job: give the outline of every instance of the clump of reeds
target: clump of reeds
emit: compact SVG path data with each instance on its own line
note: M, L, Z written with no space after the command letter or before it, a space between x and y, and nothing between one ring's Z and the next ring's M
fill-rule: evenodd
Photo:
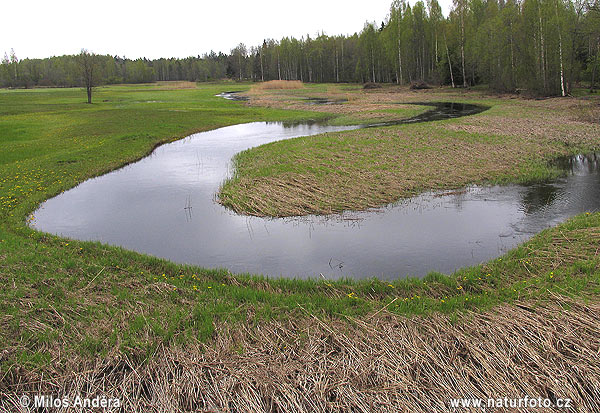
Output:
M298 80L273 80L269 81L263 82L255 86L255 88L261 90L284 89L299 89L304 88L303 82Z
M22 368L3 371L0 381L0 410L17 411L20 394L53 394L68 396L101 394L120 398L127 412L175 412L188 411L211 412L414 412L451 411L448 403L451 398L543 397L551 399L572 398L572 412L600 412L600 303L578 301L555 295L553 304L518 303L501 305L493 312L467 314L456 321L441 313L426 317L405 318L381 311L363 319L351 319L352 323L320 319L308 313L284 322L273 321L254 327L223 327L211 345L198 344L181 348L173 346L158 349L149 360L136 361L120 353L94 360L70 357L68 365L50 375Z
M158 87L162 89L174 90L183 89L195 89L197 86L195 82L187 81L160 81L156 82Z

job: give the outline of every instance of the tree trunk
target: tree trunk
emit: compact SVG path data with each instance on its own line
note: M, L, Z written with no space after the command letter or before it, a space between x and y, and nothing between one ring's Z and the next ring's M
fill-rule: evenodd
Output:
M439 59L438 44L438 34L436 30L435 37L435 53L436 61L435 59L436 64L439 63Z
M516 88L515 70L514 55L513 37L512 28L512 21L510 24L510 43L511 63L511 88L514 89Z
M337 44L335 47L335 56L336 74L336 82L339 83L339 62L338 57Z
M562 37L559 18L558 9L558 2L556 2L556 11L557 23L559 39L559 49L560 71L560 76L561 92L561 96L566 96L565 90L564 77L563 59L562 46Z
M539 24L540 46L540 53L541 63L540 61L543 86L543 90L545 94L547 90L546 73L545 50L543 31L542 19L540 6L538 6L539 20Z
M590 89L590 93L594 93L595 89L596 76L598 64L598 55L600 51L600 42L599 42L596 49L596 54L594 62L594 65L592 73L591 84Z
M263 58L263 49L261 46L260 54L260 58L261 76L261 81L265 82L264 81L264 75Z
M424 82L425 80L425 44L423 41L422 52L421 71L421 78Z
M450 74L451 80L452 88L455 88L455 84L453 74L451 62L450 58L449 51L447 44L446 36L444 34L445 46L446 50Z
M372 72L372 82L374 83L376 82L375 77L375 69L374 56L374 52L372 48L371 50L371 54Z
M401 39L399 35L398 37L398 53L399 73L399 83L402 84L403 84L403 76L401 48Z
M461 32L461 55L462 69L463 81L463 85L466 89L467 85L467 81L465 69L465 65L464 44L465 40L464 27L464 4L461 8L460 16Z
M403 84L403 78L402 57L401 36L401 19L400 21L401 15L400 8L398 8L397 13L397 27L398 35L397 33L398 39L398 53L399 75L399 84Z
M341 43L341 58L342 76L342 80L345 81L346 79L344 73L345 75L344 68L344 38L342 38Z
M281 74L280 61L280 57L279 52L278 50L277 57L278 74L278 79L281 80Z

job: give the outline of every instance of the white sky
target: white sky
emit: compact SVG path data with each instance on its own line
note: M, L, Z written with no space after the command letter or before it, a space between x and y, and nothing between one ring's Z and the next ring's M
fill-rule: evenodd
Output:
M366 21L375 21L379 24L386 18L392 0L301 0L297 1L269 0L215 0L211 1L157 0L9 0L2 3L2 18L0 22L0 56L14 48L17 58L37 58L76 53L85 48L96 53L124 56L131 58L183 57L200 55L211 50L228 52L241 42L249 46L260 45L265 38L280 39L285 36L300 37L308 33L313 37L322 30L328 35L349 34L360 31ZM446 16L453 0L438 0Z

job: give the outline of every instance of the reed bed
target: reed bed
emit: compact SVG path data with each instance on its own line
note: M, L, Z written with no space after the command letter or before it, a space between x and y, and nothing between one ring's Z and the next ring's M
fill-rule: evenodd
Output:
M294 80L272 80L268 81L253 86L253 89L262 90L287 89L301 89L305 87L302 81Z
M223 328L213 343L183 348L161 348L143 364L116 353L95 361L72 358L64 371L57 371L50 376L21 369L3 373L0 385L1 411L19 411L18 398L21 394L51 393L69 396L101 394L120 398L127 412L399 412L449 411L450 398L488 398L513 397L571 398L574 412L600 412L600 303L554 296L552 303L533 304L528 302L503 305L488 313L465 313L457 320L439 313L428 317L401 317L382 311L365 318L346 321L322 320L310 315L286 321L272 321L259 327Z

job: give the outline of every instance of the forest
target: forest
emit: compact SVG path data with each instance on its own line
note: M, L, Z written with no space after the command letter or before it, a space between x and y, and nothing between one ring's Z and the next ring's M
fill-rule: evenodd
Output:
M261 44L250 46L240 43L227 54L211 52L200 56L183 58L135 59L106 55L94 55L96 67L95 85L180 80L203 82L228 78L241 81L296 80L307 82L356 82L441 85L460 87L486 85L493 90L505 92L522 92L538 95L568 95L573 87L583 82L593 91L597 82L600 46L600 0L455 0L448 17L444 16L437 0L418 1L412 6L403 0L393 0L389 13L381 23L367 22L361 30L350 36L321 34L314 37L267 39ZM51 86L71 87L84 85L77 55L54 56L42 59L19 59L14 51L5 54L0 65L0 86L18 88Z

